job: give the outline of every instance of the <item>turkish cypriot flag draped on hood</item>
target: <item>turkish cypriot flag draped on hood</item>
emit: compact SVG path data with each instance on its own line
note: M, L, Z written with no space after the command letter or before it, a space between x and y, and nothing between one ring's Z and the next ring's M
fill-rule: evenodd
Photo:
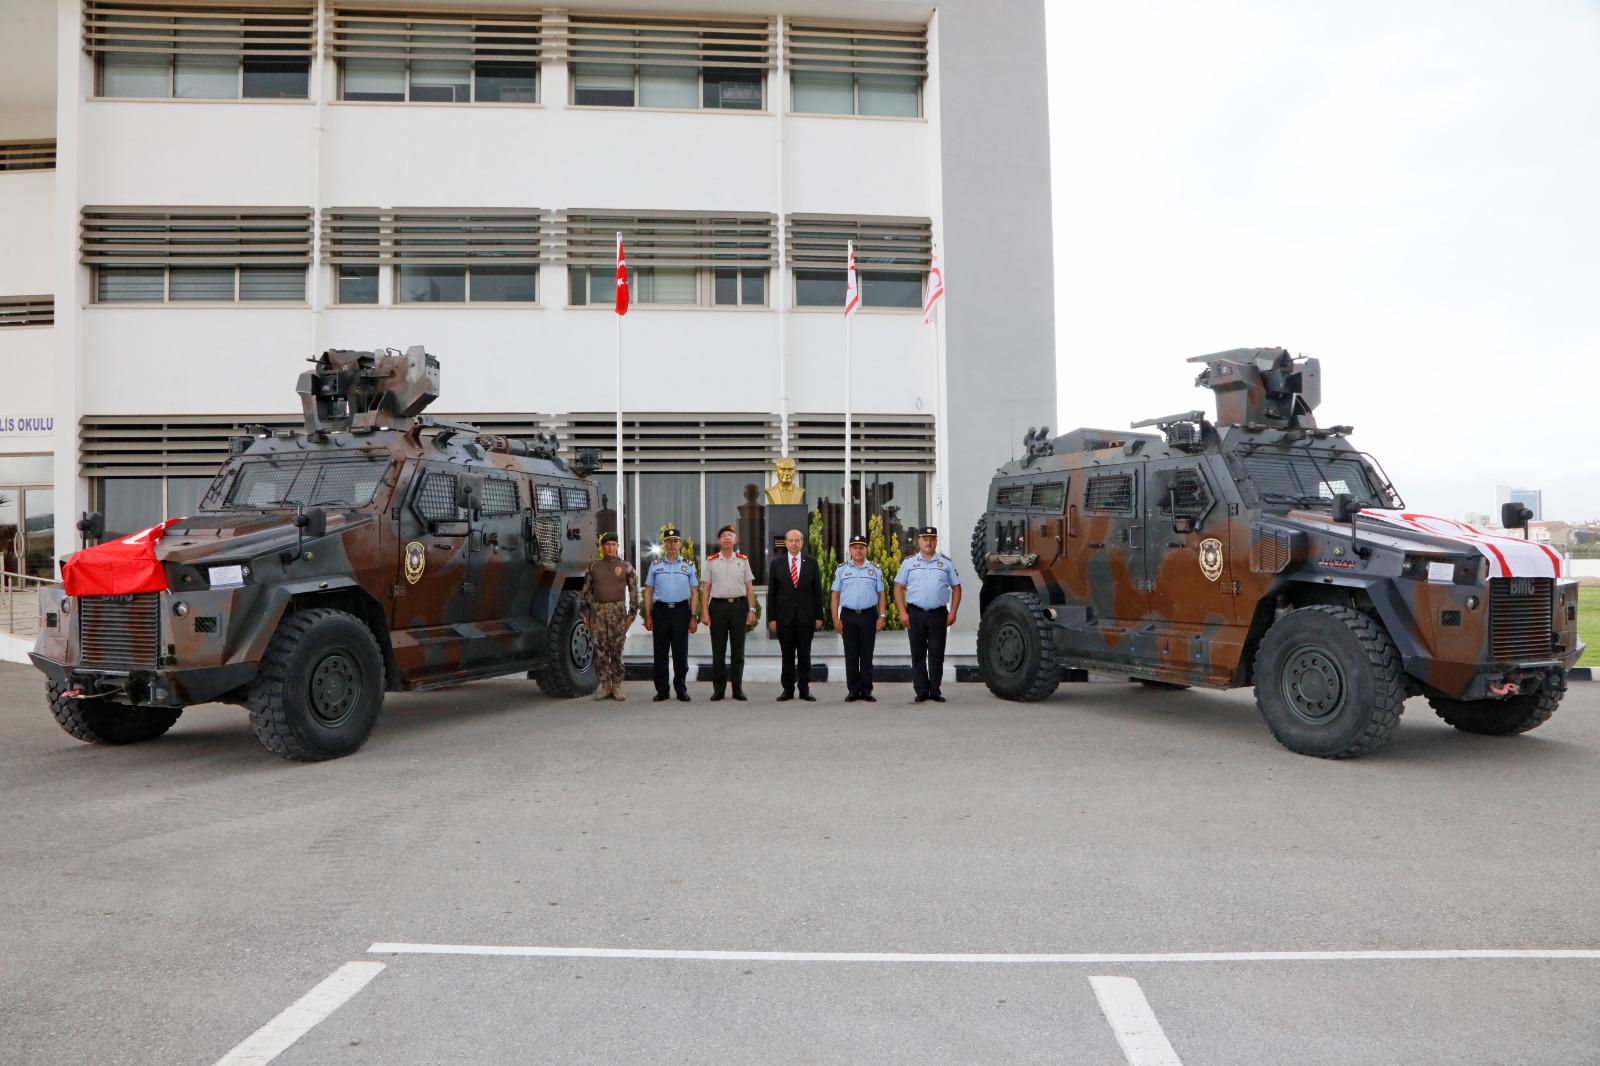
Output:
M1492 533L1456 520L1401 510L1363 509L1360 515L1402 528L1452 540L1475 550L1489 560L1490 578L1511 577L1557 578L1565 576L1565 558L1548 546L1503 533Z

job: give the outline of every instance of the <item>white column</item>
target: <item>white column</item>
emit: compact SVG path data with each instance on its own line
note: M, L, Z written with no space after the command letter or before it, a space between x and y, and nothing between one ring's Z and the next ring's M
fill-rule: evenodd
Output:
M57 0L56 123L57 156L52 236L56 254L53 289L55 302L54 347L54 433L53 476L56 517L54 550L57 559L78 549L76 520L88 506L88 481L79 475L79 423L83 412L80 382L83 367L81 331L82 310L89 298L89 271L79 263L78 217L81 204L79 181L82 165L81 113L92 87L93 61L81 51L80 3L76 0Z

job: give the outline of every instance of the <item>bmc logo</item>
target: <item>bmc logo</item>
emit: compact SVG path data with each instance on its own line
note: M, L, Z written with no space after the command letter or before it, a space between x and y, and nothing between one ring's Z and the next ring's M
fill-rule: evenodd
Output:
M1525 577L1514 577L1509 579L1508 594L1515 597L1532 597L1535 592L1535 584L1534 579Z

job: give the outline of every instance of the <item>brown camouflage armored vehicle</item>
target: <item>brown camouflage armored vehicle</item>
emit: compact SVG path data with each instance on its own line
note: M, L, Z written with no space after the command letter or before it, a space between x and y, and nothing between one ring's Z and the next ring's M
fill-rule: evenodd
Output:
M520 440L488 435L470 425L422 417L421 412L439 393L439 363L417 346L404 352L327 351L300 378L305 430L256 433L237 439L197 512L170 525L153 547L167 589L126 595L46 595L33 661L47 676L47 698L62 728L85 742L124 743L157 738L192 704L219 701L244 705L260 742L277 755L317 761L355 752L373 729L386 691L432 688L525 670L546 693L569 698L596 687L590 634L578 616L582 569L596 542L596 490L585 462L570 466L558 457L553 435ZM79 527L96 536L104 524L92 514Z
M1445 721L1467 732L1514 734L1539 726L1555 711L1582 646L1576 630L1577 583L1565 579L1561 557L1522 538L1408 511L1377 463L1348 442L1349 427L1319 428L1311 414L1320 399L1319 364L1278 349L1239 349L1190 360L1206 364L1196 383L1216 393L1217 419L1196 410L1134 424L1160 433L1082 429L1050 439L1046 430L1028 431L1024 457L999 469L973 537L973 562L981 578L979 667L991 691L1007 699L1037 700L1051 694L1066 669L1122 674L1156 688L1254 686L1260 712L1278 741L1295 752L1338 759L1371 752L1391 738L1406 698L1422 694ZM1525 527L1527 515L1511 504L1503 523Z

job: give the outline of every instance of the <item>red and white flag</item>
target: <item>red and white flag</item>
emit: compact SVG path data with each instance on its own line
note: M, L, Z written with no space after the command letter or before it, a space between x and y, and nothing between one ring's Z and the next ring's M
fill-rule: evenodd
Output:
M853 315L860 305L860 295L855 256L853 248L853 240L847 243L847 266L844 316L848 318Z
M942 276L942 271L936 252L932 259L930 271L928 278L924 304L924 324L932 323L937 306L944 296L944 286Z
M615 285L615 313L619 315L625 315L629 307L629 292L628 275L621 232L617 233L617 259Z
M155 546L172 524L181 521L181 517L171 519L127 537L86 548L72 554L63 565L63 586L67 596L125 595L164 591L168 586L163 565L156 557Z

